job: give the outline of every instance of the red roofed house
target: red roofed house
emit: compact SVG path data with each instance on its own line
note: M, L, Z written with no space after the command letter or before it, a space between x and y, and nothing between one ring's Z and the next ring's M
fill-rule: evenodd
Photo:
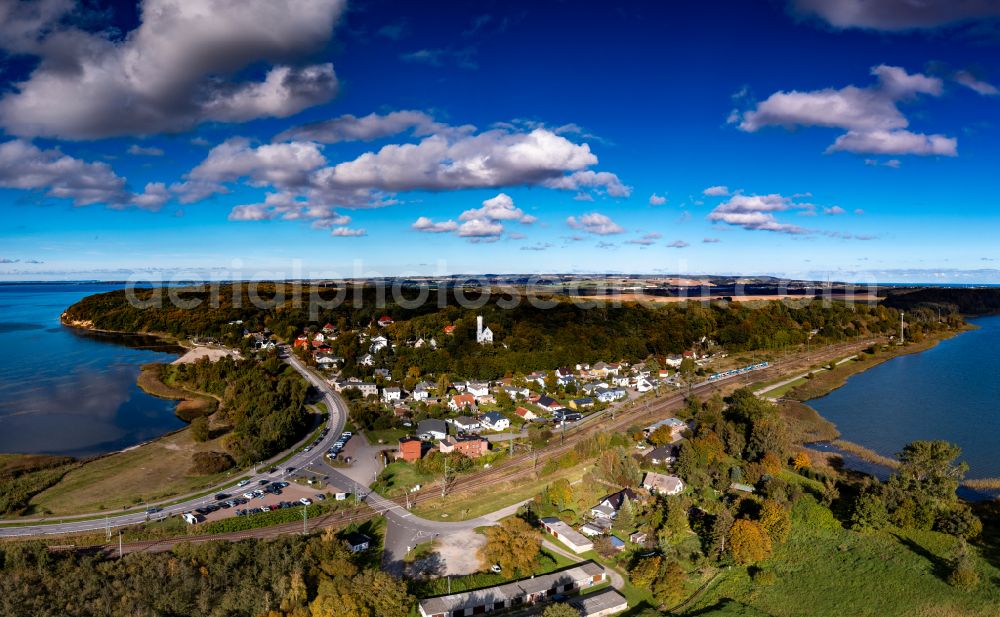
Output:
M537 414L526 408L521 406L520 406L514 411L518 416L525 420L531 420L537 417Z
M378 321L378 325L382 327L394 324L394 320L389 316L382 316Z
M407 462L414 462L422 458L423 448L423 442L419 439L415 437L406 437L399 440L399 446L400 458Z
M304 335L297 338L293 344L293 347L296 348L309 349L310 345L310 341L308 337Z
M472 408L475 404L475 397L471 394L466 393L453 396L451 400L448 404L449 408L454 411L458 411L467 408Z
M453 335L454 329L455 331L455 326L453 325L446 325L443 330L446 335Z

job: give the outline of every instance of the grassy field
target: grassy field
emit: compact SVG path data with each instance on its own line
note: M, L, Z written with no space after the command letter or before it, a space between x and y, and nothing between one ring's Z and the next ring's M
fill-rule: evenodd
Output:
M188 475L193 453L204 451L224 451L219 438L202 443L194 442L188 429L182 429L150 443L88 462L66 474L59 483L38 494L31 501L32 511L27 514L69 514L121 509L203 489L239 474L236 470L215 475L199 476Z
M846 617L968 617L1000 614L1000 588L996 584L1000 570L979 559L981 582L977 589L967 592L953 588L946 583L947 561L955 547L955 538L932 532L883 532L863 534L846 530L825 530L796 525L787 543L779 547L771 559L761 565L764 572L771 572L773 576L753 578L744 567L727 570L684 615L770 615L776 617Z
M397 461L386 466L380 474L378 479L372 488L384 496L394 496L399 494L402 489L409 489L417 484L426 485L435 479L419 473L415 465L401 461Z
M444 499L437 498L426 501L414 507L413 512L419 516L435 519L462 520L475 518L530 498L539 493L547 485L563 477L573 482L582 478L585 472L593 463L587 462L571 468L563 469L547 475L541 476L528 469L515 481L509 481L493 486L486 492L472 492L446 496Z

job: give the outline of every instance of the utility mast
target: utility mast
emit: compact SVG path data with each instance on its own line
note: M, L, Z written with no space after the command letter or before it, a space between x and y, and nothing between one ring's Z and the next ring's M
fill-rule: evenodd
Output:
M901 311L900 316L900 344L905 344L904 321L905 312Z

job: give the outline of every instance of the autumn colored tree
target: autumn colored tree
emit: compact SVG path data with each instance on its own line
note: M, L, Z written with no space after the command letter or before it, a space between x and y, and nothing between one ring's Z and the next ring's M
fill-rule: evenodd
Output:
M746 519L738 519L733 524L728 535L728 549L735 562L741 565L746 565L759 562L767 558L771 554L772 546L770 538L760 523Z
M634 585L645 588L650 588L659 573L662 562L662 558L657 555L640 559L629 573L630 580Z
M812 467L812 462L807 452L801 449L795 456L793 462L793 466L796 471L800 471Z
M549 485L547 489L549 501L560 510L563 510L572 507L575 503L575 497L573 487L567 479L561 478Z
M598 478L612 484L627 487L635 487L641 482L641 472L637 463L624 448L619 447L602 453L596 461L595 468Z
M777 502L772 500L765 500L761 506L760 519L760 523L763 528L771 540L772 545L783 543L787 538L791 529L791 520L789 511L783 506Z
M673 433L670 427L666 426L660 426L651 433L648 438L648 441L655 446L666 445L672 443L673 439Z
M781 459L777 455L772 452L768 452L762 457L761 464L766 473L773 476L780 472L782 467Z
M654 597L663 604L670 606L674 605L682 599L684 594L684 586L687 576L681 566L675 561L669 561L662 569L660 574L653 583L652 590Z
M499 564L506 576L511 577L516 574L527 575L532 571L540 553L541 547L541 535L524 520L516 516L505 519L498 525L488 528L485 533L487 542L480 552L481 559L485 565Z
M733 515L729 510L724 508L719 513L715 515L710 532L710 543L709 554L720 561L727 554L728 546L728 535L735 521Z

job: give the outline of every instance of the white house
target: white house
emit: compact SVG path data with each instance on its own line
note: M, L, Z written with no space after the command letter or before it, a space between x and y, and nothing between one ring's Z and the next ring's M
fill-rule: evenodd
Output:
M642 486L651 492L666 495L676 495L681 493L684 489L684 483L679 477L651 472L647 472L644 477Z
M465 391L478 399L485 397L490 395L490 386L489 382L467 382Z
M469 433L475 432L481 428L480 420L467 416L459 416L459 417L447 420L457 428L460 432Z
M493 331L488 327L484 327L483 322L483 316L477 316L477 332L476 339L479 344L493 344Z
M382 398L384 402L389 403L395 402L401 400L402 396L402 390L398 387L387 387L383 389Z
M512 399L522 398L526 398L530 395L530 391L527 388L515 386L504 386L503 389Z
M426 400L430 397L431 393L435 386L427 381L422 381L416 385L412 393L414 400L421 401Z
M481 424L484 428L496 431L500 431L508 429L510 426L510 421L499 413L497 412L489 412L482 417Z
M369 347L370 352L374 354L387 347L389 343L388 339L386 337L380 335L371 339L370 349Z
M374 362L374 357L371 353L361 356L358 361L358 364L365 366L373 366Z
M636 381L636 390L641 393L646 392L654 388L653 384L650 381L643 377L639 377Z
M358 389L364 397L371 396L376 396L378 393L378 389L376 383L355 383L357 384L352 384L348 387L354 387Z

